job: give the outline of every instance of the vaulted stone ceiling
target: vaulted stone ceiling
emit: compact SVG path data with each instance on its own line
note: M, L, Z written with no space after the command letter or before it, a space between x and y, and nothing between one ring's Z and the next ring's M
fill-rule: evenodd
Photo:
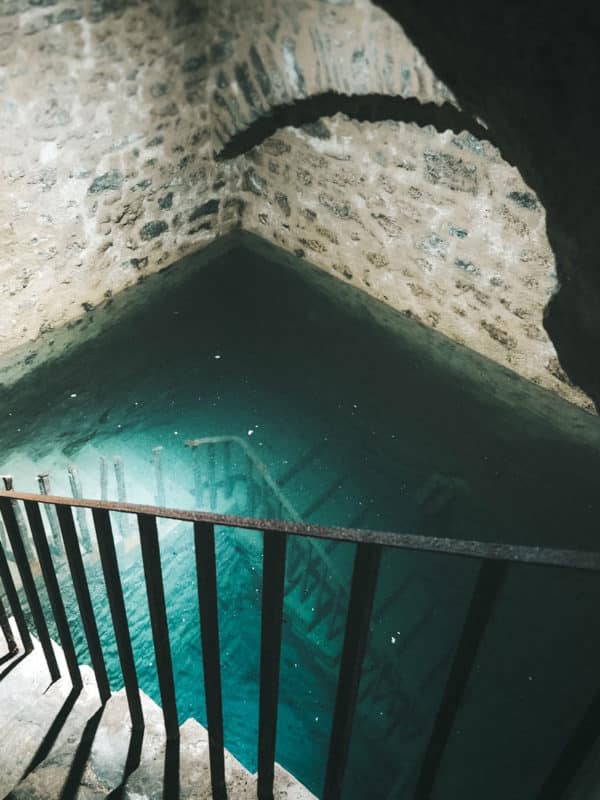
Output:
M0 321L0 345L6 382L15 378L38 359L57 329L109 302L119 290L236 230L255 233L580 406L591 408L590 400L565 377L543 324L543 313L557 283L553 252L547 239L544 205L516 168L514 152L466 106L436 74L398 22L366 0L319 1L133 2L126 0L6 0L0 16L0 224L3 315Z

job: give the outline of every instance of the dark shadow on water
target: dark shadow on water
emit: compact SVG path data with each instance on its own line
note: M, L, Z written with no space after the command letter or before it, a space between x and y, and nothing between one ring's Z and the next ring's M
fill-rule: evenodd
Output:
M122 800L125 795L125 791L129 777L137 768L140 762L144 736L144 729L133 729L131 732L130 743L123 773L122 783L118 786L107 795L107 800Z
M85 767L90 755L96 733L98 729L104 710L105 706L101 706L89 719L84 729L79 743L75 752L66 782L60 795L59 800L74 800L79 790Z

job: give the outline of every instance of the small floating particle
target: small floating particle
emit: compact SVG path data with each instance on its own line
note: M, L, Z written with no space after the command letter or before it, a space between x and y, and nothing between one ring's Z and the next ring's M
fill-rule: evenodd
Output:
M254 432L254 431L255 430L252 429L248 430L247 434L248 436L252 436Z
M214 357L214 359L219 360L217 359L221 359L221 355L219 354L215 354Z
M71 393L70 396L70 398L75 398L77 397L77 393Z

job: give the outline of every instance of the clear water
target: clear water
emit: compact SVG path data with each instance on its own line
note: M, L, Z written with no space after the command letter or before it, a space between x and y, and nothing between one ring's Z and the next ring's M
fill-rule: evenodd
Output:
M66 466L77 463L86 497L100 497L99 458L122 457L129 501L153 502L152 449L161 445L167 505L186 508L196 504L190 439L218 435L243 436L277 481L315 447L319 453L282 486L287 499L307 521L468 538L594 548L597 536L600 427L597 420L556 402L556 426L531 403L516 413L482 380L480 395L463 385L456 363L440 366L416 337L394 338L375 323L341 308L303 276L240 249L195 272L180 287L160 288L144 305L95 340L76 349L49 368L41 368L4 395L0 432L3 471L14 475L17 488L36 489L36 472L49 470L54 492L69 494ZM485 664L471 691L481 699L464 706L465 722L451 741L452 763L443 763L441 796L530 798L589 698L600 661L600 637L587 629L584 615L600 601L596 580L518 567L514 583L486 639ZM407 798L429 734L477 569L471 561L387 551L382 567L346 789L347 797ZM316 572L286 597L277 759L319 795L332 710L341 632L310 625L305 616L321 583L337 587L341 610L346 602L353 549L343 544L331 552L325 573ZM218 532L218 568L226 745L248 768L255 769L262 539L260 534ZM191 531L183 525L161 529L161 546L180 718L205 719ZM139 550L121 544L120 561L141 686L159 701ZM120 677L101 577L93 559L87 565L111 678L116 689ZM497 759L499 745L508 760L531 754L515 775ZM87 656L74 605L70 604L82 660ZM484 710L499 722L480 736ZM515 392L514 380L499 373L499 386ZM249 511L244 493L235 497L235 511ZM287 580L293 581L295 554L291 543ZM116 485L112 476L108 491L116 500ZM558 421L573 418L571 431Z

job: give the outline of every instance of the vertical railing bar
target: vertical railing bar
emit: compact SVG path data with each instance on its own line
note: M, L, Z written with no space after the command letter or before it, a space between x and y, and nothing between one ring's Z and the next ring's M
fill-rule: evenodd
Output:
M3 600L0 597L0 630L2 630L7 646L9 655L12 655L17 652L18 648L15 640L13 634Z
M89 652L97 683L100 699L103 704L110 698L111 692L97 626L82 558L72 513L71 506L56 505L56 508L63 540L64 548L71 575Z
M431 795L442 758L467 686L484 633L493 613L497 599L505 580L508 566L507 562L499 561L482 561L475 586L470 602L443 695L421 766L415 789L415 800L427 800Z
M27 534L27 527L24 520L22 511L18 503L14 502L12 504L14 516L16 520L17 527L20 532L20 540L22 541L28 562L33 560L33 554L32 547ZM13 481L13 477L9 475L5 475L1 477L6 491L12 491L14 488Z
M54 651L39 597L25 548L22 539L20 530L12 501L8 497L0 498L0 507L13 553L21 579L23 587L32 615L52 681L60 679L60 672Z
M227 796L225 782L223 724L222 709L222 698L218 617L214 525L197 521L194 525L194 535L201 631L202 651L203 661L211 778L213 800L225 800Z
M3 522L2 521L0 517L0 544L5 548L9 547L8 546L8 542L6 533Z
M582 718L573 731L569 740L545 780L537 796L537 800L561 800L566 796L566 792L589 755L600 735L600 692L597 692Z
M263 536L263 571L262 594L260 678L258 763L258 800L272 800L273 796L274 770L278 706L281 645L282 633L285 569L287 534L264 531Z
M142 557L149 608L160 694L167 740L179 740L179 727L171 652L168 627L156 517L145 514L138 514L138 523Z
M323 800L336 800L340 798L348 755L363 663L365 654L382 550L381 546L359 543L356 549L349 601L346 620L346 625L339 672L326 771Z
M80 689L83 685L68 621L53 563L46 533L43 524L39 505L35 502L25 500L24 504L48 596L73 687Z
M139 691L139 687L124 599L109 512L103 509L94 508L92 512L98 547L117 647L133 729L139 730L144 728L144 720Z
M10 569L3 546L0 543L0 575L8 602L17 625L18 630L24 650L27 654L33 650L33 644L30 633L28 629L15 585L11 574Z

